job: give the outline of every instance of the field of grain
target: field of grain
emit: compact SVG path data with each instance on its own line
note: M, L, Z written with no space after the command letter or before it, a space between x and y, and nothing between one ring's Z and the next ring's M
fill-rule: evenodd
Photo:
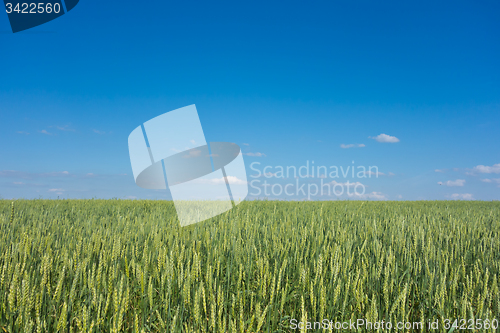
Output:
M183 228L179 226L173 204L167 201L92 200L1 200L0 208L0 332L292 332L291 321L314 322L327 318L333 322L355 320L425 323L422 329L408 329L404 331L450 332L450 329L427 330L428 320L463 319L481 320L491 326L485 332L498 331L491 327L500 317L500 202L433 201L423 202L363 202L359 201L303 202L258 201L242 203L234 209L215 218ZM332 324L325 332L337 330Z

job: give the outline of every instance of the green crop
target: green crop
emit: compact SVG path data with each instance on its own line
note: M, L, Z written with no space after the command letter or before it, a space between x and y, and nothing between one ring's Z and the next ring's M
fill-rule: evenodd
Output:
M326 318L334 322L364 319L371 321L418 322L451 319L500 320L500 202L429 201L425 202L369 202L355 201L309 202L258 201L244 202L228 212L206 221L181 228L172 201L91 200L18 200L14 202L2 200L0 207L0 332L292 332L290 320L315 322ZM438 330L428 330L424 328L404 331L445 332L441 325Z

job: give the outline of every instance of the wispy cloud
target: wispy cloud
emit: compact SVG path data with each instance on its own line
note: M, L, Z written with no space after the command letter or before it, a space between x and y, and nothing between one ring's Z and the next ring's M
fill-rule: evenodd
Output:
M190 150L185 153L183 153L182 158L193 158L201 156L202 152L202 151L197 149L194 149Z
M388 135L383 133L379 135L374 137L369 136L371 137L368 138L376 140L377 142L386 143L396 143L400 141L397 137Z
M16 133L24 135L28 135L31 133L24 131L17 131Z
M53 135L53 134L44 129L38 132L46 135Z
M391 172L388 172L387 174L383 172L375 172L368 170L370 171L365 171L365 176L367 176L371 178L371 176L379 177L380 176L386 176L390 177L395 176L395 173Z
M472 171L476 173L483 173L490 174L494 173L496 174L500 173L500 163L496 164L495 164L492 166L479 165L473 168Z
M63 177L68 176L71 174L67 171L58 172L40 173L33 173L21 171L13 170L0 170L0 177L9 178L14 178L31 179L38 178L59 177Z
M359 199L363 199L382 200L388 200L387 195L386 195L381 192L375 192L374 190L374 192L362 194L357 194L355 193L350 196L350 197L354 197Z
M443 183L444 182L438 182L439 185L443 185L451 187L458 186L464 186L466 181L462 179L458 179L453 181L449 180Z
M242 143L243 145L248 146L250 145L247 143Z
M455 193L445 197L450 198L454 200L474 200L473 195L469 193Z
M104 131L96 130L98 129L93 129L92 131L97 134L102 135L106 134L106 132Z
M28 182L22 181L13 181L11 182L5 182L0 185L5 188L19 188L28 189L45 188L43 187L48 188L52 187L50 185L37 182L33 182L27 181Z
M81 179L96 178L107 179L111 178L127 176L127 174L100 174L88 173L74 174L67 171L49 172L43 173L29 172L13 170L0 170L0 178L10 179L13 181L27 180L40 179L54 178L67 179Z
M341 144L340 147L344 149L353 148L358 148L365 147L365 145L363 144Z
M76 130L72 128L69 127L69 125L64 125L66 126L49 126L49 127L58 129L58 130L62 131L71 132L75 132Z
M375 176L376 177L381 176L385 176L386 174L382 172L375 172L368 170L370 171L366 171L365 170L364 175L370 177L371 179L371 176Z
M446 169L435 169L434 171L438 173L444 173L448 170Z
M49 189L48 192L64 192L65 190L61 188L52 188L54 189Z
M263 157L267 155L264 154L259 152L253 153L249 152L251 153L243 153L243 155L251 156L256 157Z
M500 178L494 178L492 179L479 179L483 182L488 183L494 183L498 184L499 188L500 186Z

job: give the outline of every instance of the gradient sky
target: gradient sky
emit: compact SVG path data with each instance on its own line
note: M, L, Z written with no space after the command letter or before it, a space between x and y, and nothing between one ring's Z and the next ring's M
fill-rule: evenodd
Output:
M195 103L207 141L233 141L242 147L249 177L254 173L249 167L252 162L260 162L260 166L303 166L308 161L327 166L376 165L383 174L375 179L334 179L338 182L359 181L367 186L364 199L413 200L460 199L500 200L500 3L496 1L395 2L351 1L306 2L302 1L202 2L103 2L83 0L71 12L41 26L13 35L6 14L0 14L0 196L4 198L169 198L169 192L138 189L133 180L127 144L128 134L140 124L162 113ZM381 142L380 133L392 136L396 142ZM288 180L269 178L268 183L283 183Z

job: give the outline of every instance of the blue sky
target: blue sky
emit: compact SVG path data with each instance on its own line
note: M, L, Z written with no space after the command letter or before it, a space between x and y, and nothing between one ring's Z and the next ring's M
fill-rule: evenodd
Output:
M142 189L134 185L126 138L140 124L162 113L196 103L207 141L230 141L242 146L249 179L253 173L250 164L258 161L260 170L265 166L303 166L308 161L327 166L376 166L383 175L368 179L327 179L334 182L358 181L366 185L366 194L351 199L419 200L452 199L500 200L500 20L500 5L497 1L467 2L460 1L407 3L399 2L376 3L367 1L317 2L163 2L95 2L83 0L72 11L55 20L24 32L12 34L6 14L0 15L1 65L0 80L0 195L4 198L112 198L169 198L169 192ZM288 182L273 177L266 180L271 184ZM301 180L317 184L320 178Z

